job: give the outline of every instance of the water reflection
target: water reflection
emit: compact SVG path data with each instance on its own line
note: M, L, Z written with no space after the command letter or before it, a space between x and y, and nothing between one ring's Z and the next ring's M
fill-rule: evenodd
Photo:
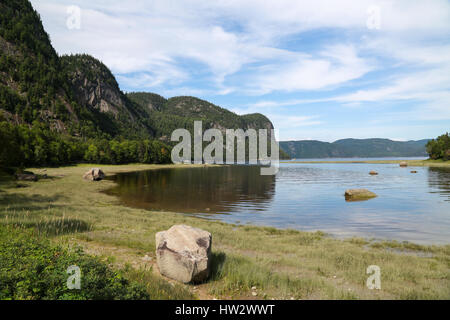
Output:
M125 204L135 207L156 210L161 210L188 213L198 213L209 214L218 213L227 214L236 207L244 207L256 211L264 210L269 204L273 197L275 188L275 176L260 176L260 168L256 166L228 166L224 167L211 167L184 169L185 168L153 170L120 174L112 178L119 184L107 193L119 195Z
M279 173L275 176L261 176L259 166L238 166L167 169L121 174L114 178L119 184L108 193L117 194L124 204L135 207L192 214L196 214L233 223L246 223L311 231L320 230L339 236L356 236L403 240L421 243L450 243L450 169L419 167L400 168L397 164L331 164L286 163L281 165ZM377 194L376 198L361 202L346 202L344 195L345 189L365 188ZM378 175L374 176L368 175L371 170L378 171ZM414 175L411 170L417 171Z
M448 168L433 167L428 169L428 181L430 188L430 192L437 193L443 197L445 201L450 201L450 169Z

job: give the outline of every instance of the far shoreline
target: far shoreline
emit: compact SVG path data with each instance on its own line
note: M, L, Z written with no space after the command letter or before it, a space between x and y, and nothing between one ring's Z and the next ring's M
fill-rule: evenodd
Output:
M305 159L305 161L299 161L295 160L291 161L283 160L279 163L312 164L371 164L400 164L400 162L406 162L408 166L420 166L425 167L423 166L434 167L450 167L450 161L436 160L429 160L431 159L423 160L373 160L347 160L343 161L329 160L323 160L318 161Z

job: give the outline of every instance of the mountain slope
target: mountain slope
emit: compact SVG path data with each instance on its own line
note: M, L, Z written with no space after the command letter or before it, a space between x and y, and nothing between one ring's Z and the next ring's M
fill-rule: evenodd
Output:
M153 130L142 121L142 119L148 117L148 112L129 100L127 96L121 91L115 78L109 69L100 61L88 55L76 55L64 56L60 58L63 71L70 83L72 91L76 99L76 103L85 107L85 113L96 125L101 131L107 133L112 136L118 135L129 138L136 137L146 137L153 136Z
M204 100L188 96L183 96L166 99L156 94L150 93L141 92L137 93L128 93L127 97L148 111L149 116L147 122L150 127L154 128L156 136L160 137L161 140L168 141L173 130L180 128L185 128L192 132L194 121L202 120L203 124L203 129L216 128L223 131L226 129L237 129L241 128L245 130L250 128L255 129L273 129L273 125L268 118L260 114L252 114L240 116L226 109L222 108Z
M398 141L394 141L387 139L343 139L331 143L312 140L292 141L284 141L280 142L280 148L284 150L292 158L326 158L349 157L400 157L427 156L425 145L430 140L426 139L417 141L408 141L404 142Z
M0 2L0 106L3 110L3 116L17 123L30 122L37 120L46 121L53 128L64 131L65 127L62 120L79 121L73 113L68 106L71 97L67 82L61 70L59 59L50 42L48 34L44 30L39 16L28 1L18 0L1 1Z
M35 120L47 124L51 129L63 133L91 138L104 134L111 137L122 135L126 136L144 134L150 135L152 131L137 122L136 118L141 115L132 111L131 103L120 90L114 77L106 66L99 61L87 55L80 55L59 57L52 46L48 35L43 28L39 15L27 0L0 1L0 107L3 111L3 117L17 124L24 123L30 124Z

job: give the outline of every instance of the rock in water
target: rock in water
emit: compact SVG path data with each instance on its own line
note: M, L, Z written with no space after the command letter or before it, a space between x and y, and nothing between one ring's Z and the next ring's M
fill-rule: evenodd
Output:
M378 175L378 172L374 171L370 171L369 174L372 175Z
M374 193L366 189L349 189L345 191L345 197L347 201L350 201L367 200L378 196Z
M212 237L211 233L200 229L185 225L175 225L166 231L156 233L156 251L157 263L161 274L167 277L184 283L205 281L208 278L210 270L210 257L211 253Z
M401 161L403 162L400 162L399 166L402 167L407 167L408 165L406 161Z
M94 181L98 181L102 180L105 176L105 175L101 169L97 168L93 168L91 169L83 175L83 178L89 180Z

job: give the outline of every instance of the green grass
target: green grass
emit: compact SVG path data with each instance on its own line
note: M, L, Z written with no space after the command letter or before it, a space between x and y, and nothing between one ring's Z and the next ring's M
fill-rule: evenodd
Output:
M47 169L46 173L53 179L24 183L26 187L16 189L14 181L0 183L0 223L34 228L57 244L82 246L86 252L100 256L109 261L114 268L128 270L126 274L152 292L152 299L164 298L177 299L181 298L268 299L450 299L450 246L427 246L389 241L378 242L357 238L342 240L331 238L321 232L305 232L264 227L236 225L202 219L169 212L154 212L122 206L117 199L102 192L115 184L111 181L91 182L82 180L82 175L90 165L79 166ZM195 285L176 284L160 276L155 265L155 233L168 228L175 224L187 224L207 230L213 234L213 265L211 278L205 284ZM366 270L369 265L378 265L381 269L382 290L369 290L365 285L367 277ZM101 166L106 173L163 168L159 165L129 165L125 166ZM143 255L149 255L153 260L149 265L142 262ZM29 169L39 174L41 169ZM251 292L257 292L256 298Z

